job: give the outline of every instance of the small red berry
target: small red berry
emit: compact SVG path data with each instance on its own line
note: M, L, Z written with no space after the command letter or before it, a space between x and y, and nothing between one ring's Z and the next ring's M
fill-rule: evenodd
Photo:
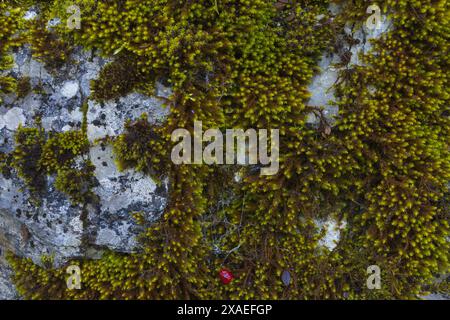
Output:
M219 276L223 284L229 284L234 278L234 277L230 270L226 269L221 269L219 273Z

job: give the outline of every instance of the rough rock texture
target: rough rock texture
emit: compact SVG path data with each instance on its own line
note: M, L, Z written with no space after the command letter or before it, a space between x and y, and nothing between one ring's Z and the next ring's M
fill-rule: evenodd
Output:
M100 104L89 100L87 117L89 140L92 144L89 156L96 168L95 173L98 185L94 190L101 200L98 207L88 207L88 215L84 216L80 207L71 206L66 196L55 190L52 179L48 180L48 191L39 208L29 202L29 194L23 183L14 172L8 177L0 176L0 299L14 299L19 298L10 280L11 271L4 258L6 250L39 261L42 255L53 255L58 265L70 258L82 256L93 258L98 257L104 249L108 248L116 251L131 252L139 249L135 236L140 230L129 214L135 211L145 212L150 219L157 219L164 209L167 199L167 183L158 186L152 179L132 170L119 172L115 166L111 147L97 142L100 138L121 134L125 119L137 119L143 112L147 112L152 122L162 121L169 111L163 108L158 99L133 93L119 99ZM13 136L19 125L32 126L34 115L41 114L44 129L61 132L80 128L84 116L80 109L82 102L90 93L90 81L96 78L100 70L108 61L79 50L74 57L75 62L66 66L56 74L51 75L40 63L32 59L28 47L14 54L15 64L11 72L16 78L29 77L34 90L20 100L13 94L6 96L0 107L0 152L10 152L13 148ZM319 64L321 71L313 80L309 87L311 94L308 106L324 107L324 114L331 122L339 110L333 105L334 95L333 86L337 80L339 71L344 67L336 67L342 60L336 55L324 54ZM391 28L391 24L384 16L381 28L376 30L345 30L361 42L350 49L352 54L349 66L362 63L357 55L371 50L370 39L376 38ZM319 244L331 251L339 243L341 229L345 226L345 221L340 225L331 218L326 221L317 221L318 226L325 229L325 236ZM169 96L170 90L159 85L157 96ZM312 113L307 120L312 124L317 124L318 120ZM438 295L430 295L424 299L444 299ZM32 20L36 13L30 12L26 16Z
M345 221L339 222L332 218L327 219L329 220L323 221L315 221L320 230L324 230L325 234L323 238L319 240L319 245L331 251L336 247L340 239L341 235L341 231L344 230L347 224Z
M144 112L148 113L151 122L162 121L169 111L162 106L160 101L137 93L133 93L116 101L111 101L101 104L89 101L88 119L88 137L92 145L89 156L96 167L95 174L99 184L93 191L101 198L98 207L89 206L87 216L82 214L82 207L72 206L65 195L55 190L52 176L48 182L48 189L39 208L29 202L29 192L14 171L9 177L0 176L0 299L15 299L17 295L9 279L11 271L8 267L4 258L7 251L31 258L36 262L40 261L42 255L53 255L57 264L65 262L68 258L86 256L96 258L106 247L115 251L130 252L139 249L135 237L140 231L131 216L131 212L142 211L151 219L158 218L166 205L167 189L166 182L159 186L150 178L131 170L120 172L116 168L110 146L99 143L96 139L119 135L123 130L123 125L126 119L136 119ZM83 99L90 94L90 81L96 78L101 68L107 61L98 57L92 57L90 52L77 52L74 57L75 63L68 65L56 74L49 74L41 64L33 59L27 47L14 54L15 64L12 73L16 78L29 77L34 90L20 100L14 93L6 96L0 108L0 152L10 152L14 147L14 133L20 125L29 126L34 125L33 116L41 114L44 129L60 132L75 129L80 129L83 117L80 109ZM158 85L158 95L167 96L171 91Z
M99 184L93 191L101 198L98 208L88 207L88 216L83 216L81 207L73 207L64 195L55 190L51 178L48 182L48 190L41 207L35 207L28 201L29 194L22 182L14 173L8 178L0 176L0 247L3 255L0 261L0 298L16 299L17 295L9 280L10 271L4 260L4 252L8 250L29 257L38 263L43 254L54 255L56 263L62 263L71 257L86 256L93 258L98 257L104 248L126 252L130 252L138 249L135 236L140 230L129 214L135 211L145 212L150 219L157 219L165 207L167 194L167 185L157 186L152 179L131 170L119 172L115 166L111 147L97 142L101 138L121 134L125 119L137 119L143 112L147 112L151 121L157 122L163 119L168 113L159 100L136 93L100 104L93 101L88 101L88 138L91 143L90 158L96 167L95 174ZM51 74L37 61L32 59L28 47L14 54L15 62L12 73L16 78L29 77L34 90L20 100L13 94L6 96L0 108L0 152L10 152L13 148L13 136L19 125L31 126L35 115L41 115L44 129L61 132L81 128L83 114L80 108L84 99L90 95L90 81L96 78L100 70L108 61L90 53L78 51L74 57L75 62L67 65L55 74ZM333 104L334 92L332 88L336 81L339 69L333 65L339 62L339 57L324 55L319 65L322 71L314 78L309 88L312 95L308 105L324 107L324 115L331 120L338 110ZM339 227L331 221L317 223L326 229L327 237L320 243L331 251L339 240ZM354 54L351 63L359 63L355 58L358 52L366 52L370 48L366 40L382 34L377 30L372 36L360 32L361 44L353 48ZM159 84L157 95L168 97L170 90ZM314 124L317 120L312 114L308 121Z
M345 30L347 35L351 35L354 39L358 40L359 44L355 45L350 48L351 56L348 65L342 66L342 59L336 54L325 53L319 63L320 72L314 77L312 82L308 88L311 96L307 104L313 107L322 107L324 115L331 125L334 121L334 117L338 114L338 107L334 105L335 95L334 86L338 80L338 75L344 68L351 68L352 65L363 65L359 55L369 53L372 48L370 40L379 38L385 33L389 31L392 27L392 21L388 20L386 16L382 16L382 20L378 28L371 30L365 26L357 30L352 30L349 25ZM311 124L317 124L319 120L313 113L308 116L307 122Z
M388 20L386 16L382 16L382 21L377 29L370 30L366 27L356 30L352 30L349 26L345 30L346 34L350 35L355 39L359 41L359 44L350 47L351 55L348 65L343 66L341 58L336 54L325 53L318 65L320 71L313 79L308 88L311 96L307 104L309 106L323 108L323 114L331 125L335 122L334 118L338 115L338 107L333 103L336 100L334 86L338 80L339 73L345 68L351 68L352 65L363 65L359 55L368 54L372 47L370 40L378 38L384 33L392 28L392 23ZM325 230L325 235L318 244L329 250L333 250L336 246L340 239L341 230L345 228L346 222L337 222L333 217L326 221L315 221L320 230ZM317 125L320 120L313 112L308 117L307 122L313 125ZM335 7L330 9L335 13L339 8Z

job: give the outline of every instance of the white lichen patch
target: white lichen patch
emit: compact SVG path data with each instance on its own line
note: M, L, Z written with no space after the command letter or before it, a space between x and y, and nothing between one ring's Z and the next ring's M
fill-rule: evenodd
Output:
M24 15L23 19L26 20L34 20L38 15L38 14L34 8L31 8L31 9L27 11Z
M40 205L31 204L29 191L13 169L10 177L6 178L0 174L0 213L11 219L1 217L0 221L5 222L0 231L8 236L8 243L19 255L29 257L38 264L42 255L53 254L57 263L61 263L73 257L80 257L91 248L99 245L126 252L135 250L136 242L134 236L140 232L131 215L132 212L141 211L150 219L156 219L164 209L167 201L167 186L161 188L149 177L131 170L120 172L116 168L110 146L101 146L94 143L95 140L107 136L115 137L123 132L125 120L138 118L146 111L150 122L154 123L164 119L170 110L163 108L160 99L132 93L122 98L102 104L89 101L87 118L88 124L88 135L92 145L89 157L96 167L95 174L98 185L93 191L98 197L98 203L89 205L85 216L80 206L72 206L66 195L56 190L54 184L55 176L49 176L48 187ZM26 97L20 99L13 93L4 96L3 102L0 106L0 146L2 152L11 152L14 148L14 134L20 124L27 126L36 126L35 117L40 115L43 128L47 131L62 132L81 129L84 118L82 110L83 101L89 97L91 80L96 79L101 69L109 61L78 49L72 56L76 63L65 66L60 72L49 74L42 63L32 59L30 47L26 46L13 53L15 63L11 71L18 78L29 77L32 90ZM168 97L171 91L158 83L156 95Z
M5 120L4 122L3 116L0 116L0 130L2 130L6 125Z
M74 97L78 94L79 90L79 86L78 82L74 81L68 81L64 83L61 89L61 95L67 99L70 99Z
M316 221L317 226L322 230L325 230L325 234L323 238L319 240L319 245L326 248L331 251L336 247L341 237L341 232L346 228L347 224L345 221L337 222L334 218L330 218L325 221Z
M100 197L102 210L112 214L126 208L131 207L135 204L142 203L146 203L151 206L155 200L155 197L160 198L154 194L157 187L156 183L151 178L140 173L135 172L132 170L128 170L123 173L113 172L110 177L106 177L106 174L102 172L104 170L102 165L96 169L97 175L104 178L99 180L99 186L94 189L94 192ZM151 210L159 211L159 205L158 208L154 208ZM109 171L110 167L105 169Z
M0 125L3 123L5 127L9 130L13 131L18 129L20 125L25 125L26 121L26 118L24 114L23 109L16 107L14 107L6 112L4 115L0 116L2 120L0 121ZM0 128L1 130L1 125Z
M339 69L335 68L333 64L339 63L339 59L335 56L324 55L319 63L320 73L315 76L308 88L309 92L312 94L307 104L309 106L320 107L324 107L324 115L331 118L332 116L336 115L338 110L336 106L332 105L335 100L335 93L333 88L338 78ZM307 119L307 123L317 123L318 119L314 114L310 114Z
M338 80L339 74L344 68L349 68L353 65L363 65L361 55L369 53L373 47L370 40L379 38L392 28L392 21L385 16L382 16L379 28L371 30L365 26L357 30L352 30L350 26L346 26L345 33L360 42L350 48L351 58L347 66L340 65L341 59L338 55L326 53L322 57L319 63L320 72L313 78L311 83L308 87L308 91L312 94L307 104L308 106L317 107L323 109L323 114L332 125L335 117L338 113L338 108L334 103L336 100L334 87ZM312 124L317 124L320 120L314 113L310 113L307 118L306 122Z
M115 136L123 132L124 122L129 119L134 120L138 119L143 113L147 113L148 117L153 124L164 119L169 114L169 109L164 107L161 100L157 98L151 97L136 93L132 93L115 101L108 101L102 104L97 103L93 101L89 101L89 110L87 115L88 125L88 139L92 142L98 139L108 136Z

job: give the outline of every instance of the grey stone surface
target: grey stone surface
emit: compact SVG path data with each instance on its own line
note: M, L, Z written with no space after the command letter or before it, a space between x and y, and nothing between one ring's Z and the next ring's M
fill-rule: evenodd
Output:
M66 196L56 191L53 185L53 177L49 178L47 190L39 207L31 203L29 193L15 172L7 177L0 175L0 299L17 299L18 295L10 280L11 270L5 260L5 252L10 251L21 256L28 257L39 263L42 255L53 255L57 265L75 257L99 258L105 248L123 252L133 252L140 249L135 237L141 229L131 218L131 212L142 211L150 221L159 218L167 203L167 180L159 186L150 178L132 170L119 172L115 164L111 146L104 145L97 140L110 136L115 137L123 131L123 123L128 119L136 119L145 111L151 122L157 122L164 119L170 111L162 107L158 99L137 93L133 93L119 99L102 103L88 101L88 138L92 145L88 156L95 166L95 174L98 184L94 191L100 199L97 206L88 206L86 215L80 207L71 205ZM41 63L31 58L30 50L26 47L14 53L15 64L11 73L16 77L30 77L30 81L35 90L20 100L14 93L5 96L0 108L0 152L10 152L13 148L13 136L19 125L33 125L35 115L41 115L43 127L49 131L63 132L80 128L83 120L83 114L80 109L84 98L90 95L90 82L97 77L107 60L79 50L74 55L75 62L64 67L56 74L49 73ZM333 87L343 66L335 66L341 62L339 56L326 53L318 64L321 70L314 78L308 88L312 95L307 105L323 108L324 115L332 122L339 109L334 105L335 95ZM362 64L358 54L368 52L372 48L369 40L379 37L392 26L383 16L382 28L373 31L361 29L354 31L347 28L346 32L361 42L350 49L352 54L349 66ZM318 243L327 250L333 250L339 241L341 231L346 222L340 224L331 218L325 221L316 221L317 226L325 231L325 237ZM159 84L157 88L157 96L169 97L171 90ZM34 19L37 13L31 9L26 15L26 19ZM308 118L308 123L317 124L318 120L312 113ZM424 299L441 299L442 295L429 295ZM329 9L336 14L340 8L334 6ZM60 21L54 20L48 26L56 25ZM237 174L236 181L242 179Z
M6 264L7 263L1 263L0 261L0 300L15 300L19 299L19 296L14 286L10 280L11 275L12 271L11 270Z
M346 26L345 33L360 42L350 47L351 56L348 65L342 65L342 60L338 54L325 53L319 63L320 72L314 77L308 88L311 96L306 105L323 109L323 114L331 125L332 124L339 111L335 103L336 100L334 86L338 80L339 73L346 68L350 68L354 65L362 65L361 55L369 53L373 48L371 40L379 38L388 31L392 29L392 21L382 15L379 27L373 30L369 29L365 26L356 30L352 30L350 26ZM314 124L318 124L319 120L315 113L310 113L307 119L307 123ZM333 5L329 10L336 15L339 9ZM346 43L341 44L346 47Z
M319 246L323 247L331 251L337 246L340 240L342 230L345 230L347 223L344 221L339 222L335 219L331 217L324 221L315 221L318 228L325 231L325 236L319 240Z
M320 73L315 76L308 88L311 96L307 104L314 107L323 107L324 115L330 119L337 114L338 108L333 103L335 100L334 91L333 87L337 80L340 69L333 65L339 63L339 58L335 55L331 55L325 54L319 63ZM313 114L310 114L307 120L308 123L316 123L320 120Z
M160 100L137 93L133 93L119 99L99 104L88 100L89 111L87 115L88 127L88 137L92 144L89 157L96 167L95 175L99 185L93 190L99 196L99 202L96 206L89 205L84 213L81 206L72 206L66 196L55 189L53 183L54 177L49 177L47 189L42 199L42 204L38 206L30 202L30 195L23 183L14 171L7 177L0 175L0 299L14 299L18 297L10 278L11 271L4 258L7 251L11 251L21 256L28 257L39 264L43 255L52 255L57 265L64 263L70 258L81 257L99 258L103 249L125 252L140 250L135 237L141 230L130 215L135 211L143 212L150 220L158 218L164 210L167 199L167 183L158 186L151 178L130 170L120 173L115 165L111 147L97 142L96 140L108 136L113 137L123 132L124 122L128 119L136 119L145 111L149 116L149 120L153 123L164 120L170 110L162 107ZM4 101L0 106L0 152L11 152L14 147L14 133L20 125L33 126L35 115L40 115L44 129L59 132L80 129L83 119L81 109L82 101L90 94L90 81L98 76L99 71L108 61L98 57L92 57L90 52L77 51L74 55L75 62L63 68L56 74L49 73L41 63L31 58L29 47L14 53L15 63L11 73L17 78L30 76L30 83L35 90L22 99L12 94L5 96ZM167 96L171 90L158 84L158 95Z
M62 97L66 99L70 99L74 97L78 94L79 90L79 85L77 81L68 81L64 83L61 88L61 93Z
M438 301L446 300L450 300L450 296L447 296L443 294L432 294L422 297L423 300L440 300Z
M26 117L24 115L24 110L18 107L13 107L13 108L9 110L1 117L2 119L0 122L0 128L3 123L3 127L5 127L9 130L13 131L18 129L17 128L21 125L25 125L26 121Z

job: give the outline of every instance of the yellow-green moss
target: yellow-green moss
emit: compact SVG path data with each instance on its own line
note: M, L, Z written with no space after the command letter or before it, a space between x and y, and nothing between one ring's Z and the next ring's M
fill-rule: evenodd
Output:
M15 134L15 146L12 156L11 166L16 170L19 176L25 183L33 195L33 199L38 200L45 192L47 188L46 179L47 175L56 174L55 185L56 189L68 195L73 204L83 204L90 203L96 200L96 197L92 190L95 185L94 173L95 167L88 158L88 153L90 145L85 134L81 131L70 131L62 133L50 133L50 137L48 137L38 121L37 128L26 128L20 127ZM3 154L2 158L5 163L8 159L8 154Z
M448 67L449 4L445 1L380 1L380 5L394 22L393 29L374 43L373 52L364 57L365 65L345 67L335 87L340 111L335 128L327 136L306 126L308 87L321 54L343 39L339 34L347 22L362 27L366 18L366 1L335 1L344 6L342 12L332 20L327 10L330 1L294 1L289 5L267 0L181 1L164 0L80 2L81 7L95 6L95 10L83 12L83 29L68 31L62 27L57 30L65 41L99 51L104 56L129 55L137 67L130 84L120 77L110 97L104 91L117 78L107 79L109 74L117 74L115 62L103 71L94 86L94 98L111 98L137 88L152 95L157 79L172 85L173 94L164 101L172 112L162 127L152 128L146 118L126 123L124 132L113 144L120 169L132 167L149 174L163 174L168 177L170 188L169 202L162 220L148 227L141 236L144 252L136 254L107 253L102 259L78 261L83 272L83 290L66 290L64 269L40 268L29 260L11 257L17 286L25 298L139 299L228 298L259 299L414 298L424 291L434 274L449 271L448 211L443 204L450 173L449 143L450 139ZM171 148L170 133L177 128L192 130L194 120L200 120L208 128L280 128L281 161L279 174L264 178L247 169L240 170L242 184L231 184L236 168L219 175L216 167L173 165L166 158ZM66 163L65 153L71 160L87 146L74 140L71 133L55 137L44 149L42 163L54 173ZM314 219L332 217L348 221L338 246L330 252L317 245L324 233L318 230ZM365 287L367 266L375 264L382 268L383 290L369 290ZM209 208L218 197L212 182L233 188L232 203L213 211ZM237 278L228 286L221 285L216 274L224 266L232 270ZM292 280L289 286L282 284L281 273L290 271ZM56 8L65 1L55 1Z
M102 69L98 79L92 81L92 98L98 101L108 100L118 98L124 96L138 88L136 87L142 80L141 75L137 66L136 58L131 54L127 54L125 53L109 64Z
M80 204L88 203L93 201L95 197L91 189L95 186L94 173L95 168L88 158L90 144L84 131L68 131L63 133L51 133L43 148L42 155L39 162L42 167L46 169L48 174L56 174L55 187L68 195L73 203Z
M10 54L12 49L20 44L20 39L18 36L18 31L21 27L22 23L21 16L24 12L19 8L11 8L7 3L1 2L0 5L0 104L2 100L1 94L9 93L15 91L16 85L15 79L6 73L8 69L12 67L13 60Z
M32 53L33 57L42 62L48 71L54 71L59 69L64 66L65 63L69 62L72 49L70 45L58 38L57 34L52 30L47 28L47 21L39 19L29 24L29 41L31 45Z
M128 120L125 124L125 132L115 139L113 146L113 150L116 157L116 162L118 169L122 171L131 168L153 176L159 180L165 174L167 174L169 158L168 157L168 143L161 136L161 127L153 126L148 122L148 116L144 113L138 120L134 121Z
M30 77L21 77L17 82L17 87L16 91L18 98L23 98L27 96L31 91L32 89L30 81Z
M45 143L45 132L40 126L39 120L37 128L27 128L19 127L15 135L15 148L12 154L13 158L11 165L17 170L18 174L23 180L29 188L33 195L42 194L46 187L46 177L45 170L39 165L39 160L42 155L42 150Z

